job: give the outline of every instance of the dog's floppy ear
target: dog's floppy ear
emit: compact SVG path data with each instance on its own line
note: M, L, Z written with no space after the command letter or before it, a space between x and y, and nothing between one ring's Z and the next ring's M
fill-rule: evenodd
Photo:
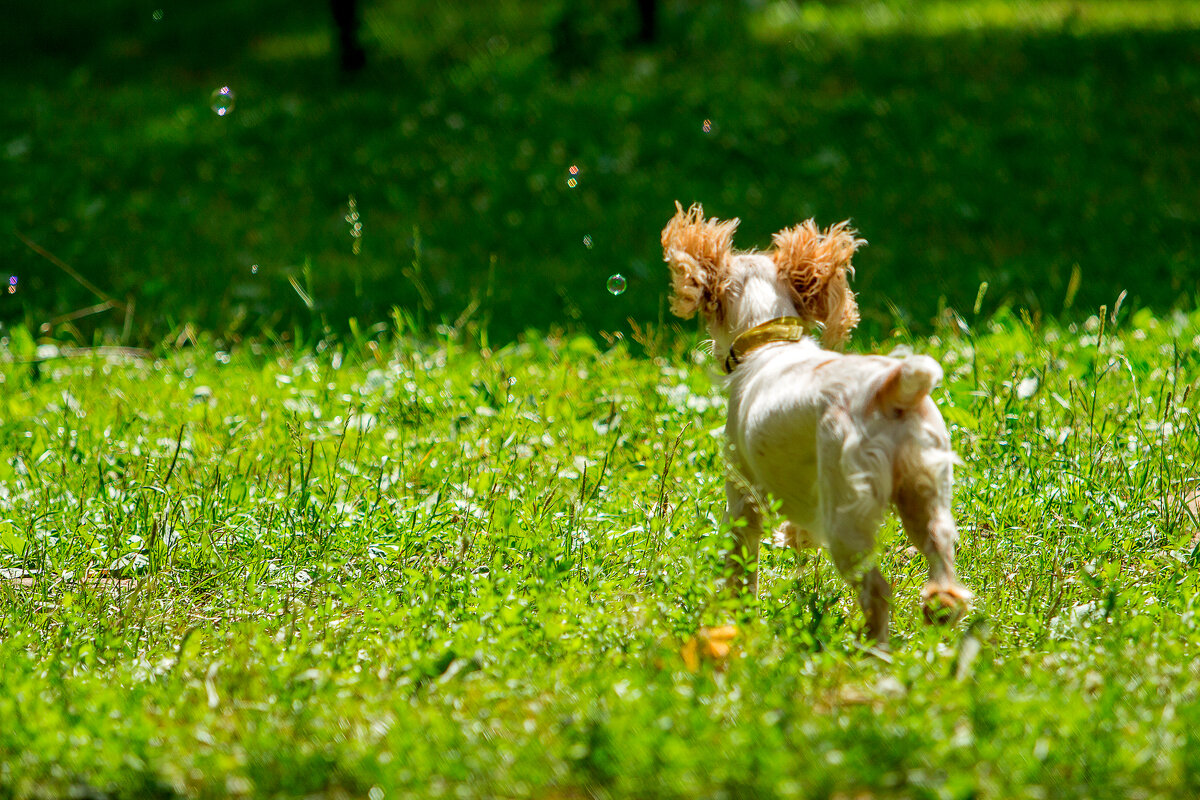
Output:
M772 257L782 278L789 287L802 317L808 323L816 322L825 326L821 341L828 346L840 347L847 339L860 318L853 292L849 289L849 278L853 276L852 258L856 250L867 242L856 237L847 220L820 232L812 219L774 235Z
M732 237L739 223L737 218L723 222L713 218L705 221L701 204L694 204L686 212L677 200L675 215L662 231L661 240L664 252L664 259L669 265L672 279L671 312L683 318L690 318L698 309L708 318L719 318L721 314L721 300L729 274L728 260L732 250Z

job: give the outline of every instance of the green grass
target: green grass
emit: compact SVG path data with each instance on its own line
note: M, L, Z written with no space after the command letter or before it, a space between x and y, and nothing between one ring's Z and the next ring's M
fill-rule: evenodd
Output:
M955 507L962 534L960 572L978 597L976 611L955 630L925 628L918 610L924 563L909 554L894 519L881 531L881 564L895 586L894 654L886 661L862 652L853 600L824 557L766 550L760 602L735 604L719 592L727 530L721 530L723 400L686 335L661 327L609 345L586 337L536 338L488 350L457 330L420 345L406 326L293 351L249 346L221 352L208 340L146 360L112 353L36 351L27 334L9 337L0 398L0 569L0 796L13 797L730 797L1187 797L1200 789L1200 674L1197 670L1197 524L1182 503L1195 486L1200 430L1194 412L1200 314L1161 317L1126 308L1065 327L1002 314L940 329L912 346L940 357L948 378L937 394L963 461ZM739 625L729 662L687 671L679 650L703 625Z
M327 11L321 3L162 3L163 19L130 0L100 0L63 8L21 3L0 36L9 63L0 78L0 262L20 279L17 293L0 295L0 319L85 344L104 338L156 344L191 322L228 340L270 337L378 322L396 303L436 325L490 307L489 331L508 342L529 327L611 332L662 318L658 233L678 200L742 219L741 246L767 246L771 233L812 215L825 224L850 217L872 245L857 260L870 333L885 336L896 312L925 333L942 307L969 308L981 281L990 283L984 313L1011 303L1050 317L1111 303L1126 289L1131 302L1160 312L1195 307L1200 59L1200 19L1195 2L691 3L663 0L661 43L631 48L633 0L606 0L566 14L566 3L425 4L388 0L365 4L364 33L372 63L353 81L337 76ZM121 308L68 320L101 301L11 234L14 228L73 267ZM210 93L225 84L237 91L237 108L223 119L209 109ZM364 226L357 255L345 217L353 195ZM630 289L617 299L603 290L609 274L627 275ZM581 168L576 188L566 185L571 165Z
M1200 425L1192 411L1200 375L1196 271L1200 23L1195 2L663 2L661 42L632 48L632 1L422 4L389 0L365 4L369 68L351 81L336 75L325 7L272 0L178 5L99 0L68 5L17 4L0 30L0 262L17 281L0 306L0 797L423 797L1175 798L1200 795L1198 607ZM959 453L960 570L978 605L958 628L928 629L917 610L924 569L892 520L881 531L880 560L896 591L892 655L865 654L853 599L824 557L766 549L760 599L742 603L723 595L723 400L689 334L666 324L658 232L679 199L743 221L738 244L749 248L810 214L827 223L850 217L872 244L855 259L864 323L853 349L887 351L899 344L938 356L948 377L938 396ZM680 651L706 626L737 625L731 657L689 670ZM238 93L233 113L218 118L208 98L224 84ZM630 279L624 295L604 291L616 272Z

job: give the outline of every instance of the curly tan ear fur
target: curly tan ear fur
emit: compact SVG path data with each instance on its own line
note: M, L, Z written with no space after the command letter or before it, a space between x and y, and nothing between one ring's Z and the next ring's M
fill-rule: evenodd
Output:
M664 251L664 259L669 265L672 279L671 312L683 318L690 318L698 309L709 318L721 318L721 301L729 276L728 259L732 251L732 237L739 223L738 219L719 221L715 218L705 220L701 204L694 204L686 212L677 200L675 215L662 231L661 240Z
M849 289L849 278L853 276L852 255L866 240L857 239L847 220L820 232L812 219L773 235L774 250L771 255L783 279L790 288L796 305L805 321L824 325L823 344L839 347L846 341L860 318L853 292Z

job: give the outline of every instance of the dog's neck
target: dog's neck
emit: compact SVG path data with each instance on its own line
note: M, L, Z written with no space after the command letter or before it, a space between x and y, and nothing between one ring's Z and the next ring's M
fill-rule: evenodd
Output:
M787 288L781 281L773 263L767 258L758 254L744 254L737 257L755 260L741 273L745 276L738 286L732 286L727 292L723 318L720 323L710 320L709 328L714 342L714 352L720 364L724 362L734 341L739 335L773 319L800 316Z
M794 316L777 317L751 328L738 335L734 340L727 355L722 364L722 370L726 375L730 374L754 351L769 344L801 342L806 339L806 331L804 321Z

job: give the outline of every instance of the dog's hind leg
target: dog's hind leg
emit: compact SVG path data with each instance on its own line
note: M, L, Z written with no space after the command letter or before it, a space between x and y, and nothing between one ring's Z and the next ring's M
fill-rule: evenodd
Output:
M930 623L951 624L962 618L969 605L972 595L958 580L954 566L956 533L954 524L948 513L930 512L929 507L910 502L898 501L897 506L906 532L911 540L925 555L929 564L929 579L922 592L924 618Z
M960 584L955 569L955 551L957 531L950 507L950 466L948 461L941 470L904 470L898 475L894 499L897 510L909 539L925 555L929 565L929 579L922 593L924 615L927 622L944 624L958 621L967 610L972 593Z
M761 513L756 500L739 481L730 478L726 483L727 504L726 511L726 522L733 528L734 544L726 559L727 571L730 575L730 586L735 594L747 593L752 597L757 597L758 581L758 555L762 533Z

